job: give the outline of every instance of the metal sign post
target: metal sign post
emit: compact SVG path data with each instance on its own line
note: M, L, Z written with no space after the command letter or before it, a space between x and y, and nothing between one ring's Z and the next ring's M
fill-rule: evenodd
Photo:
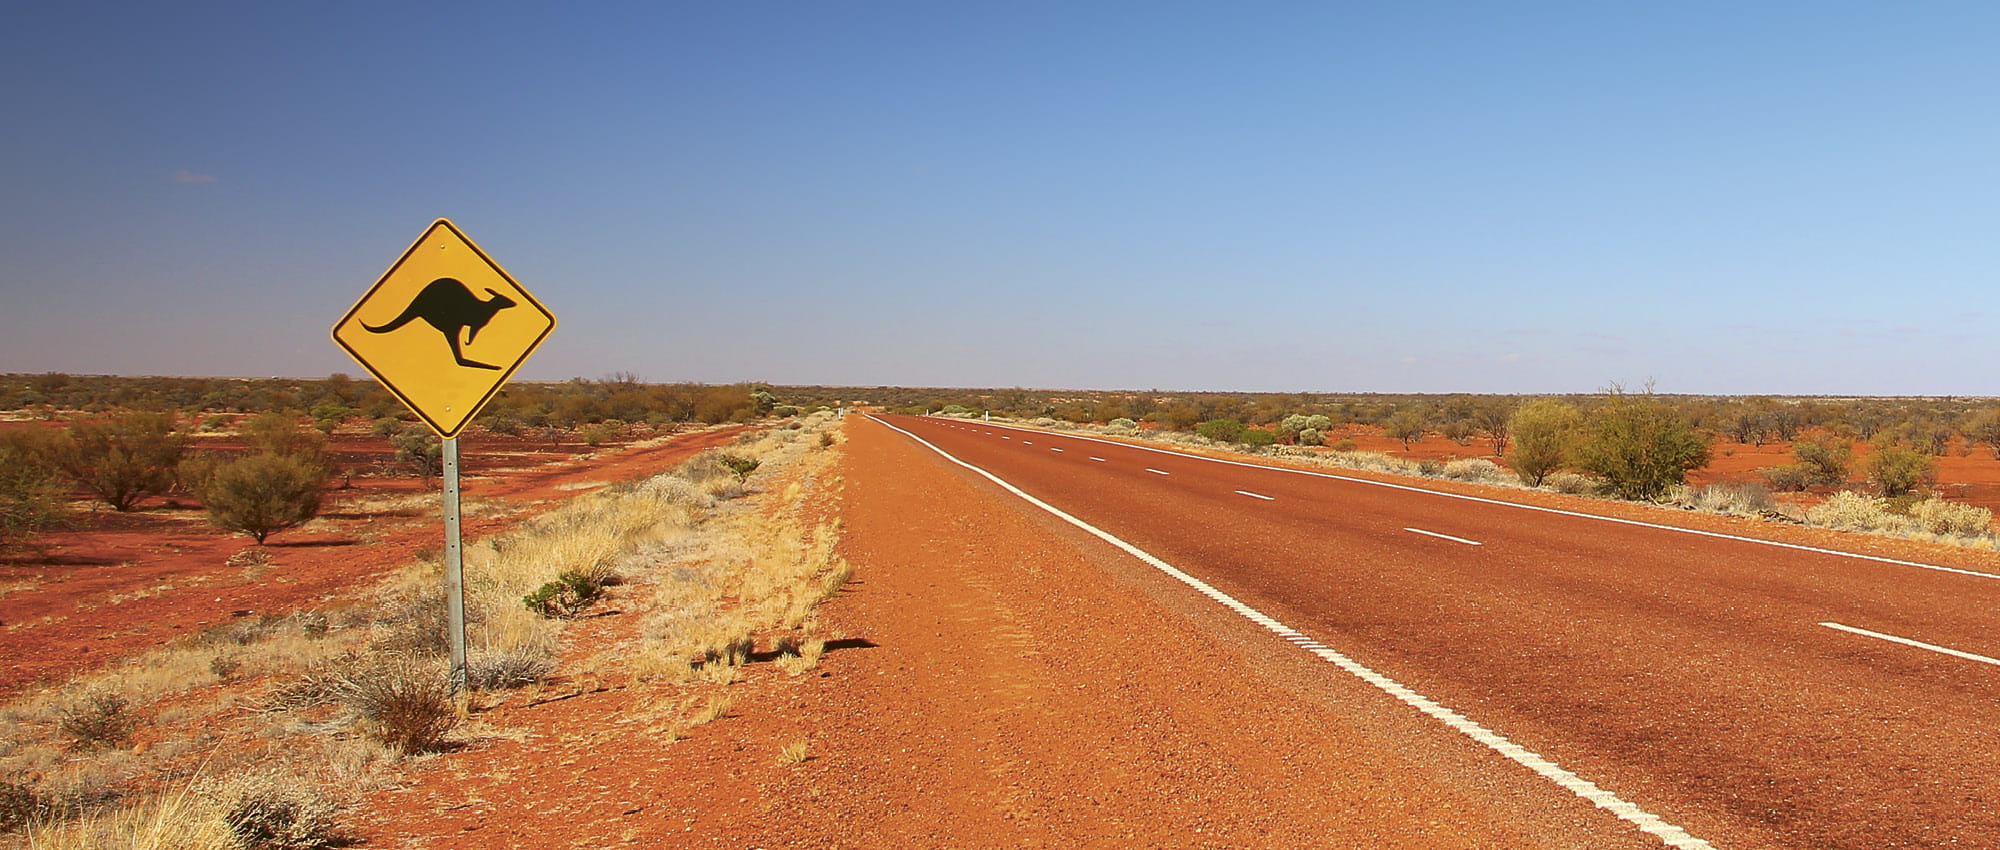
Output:
M458 434L555 328L555 316L447 219L437 219L332 329L332 338L441 437L446 535L445 574L451 685L454 694L463 693L468 680L463 588Z
M442 439L442 471L445 538L444 562L447 609L447 627L450 646L450 682L453 694L464 692L467 681L467 655L464 612L459 457L457 437Z

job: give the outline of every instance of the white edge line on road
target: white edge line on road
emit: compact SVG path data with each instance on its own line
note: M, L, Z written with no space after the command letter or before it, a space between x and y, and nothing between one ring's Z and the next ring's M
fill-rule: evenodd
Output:
M1092 437L1065 433L1066 437L1125 448L1221 464L1342 481L1426 494L1440 497L1619 524L1823 554L1995 580L2000 580L1997 574L1824 548L1762 539L1540 506L1321 472L1223 459ZM1016 429L1031 433L1041 433L1025 429Z
M991 481L1008 492L1157 569L1316 656L1336 666L1509 759L1533 771L1679 850L1713 850L1713 845L1566 770L1448 708L1310 638L1154 556L1031 495L986 470L962 460L914 434L871 415L867 418L909 437L948 460Z
M1235 490L1234 492L1238 494L1266 501L1275 501L1275 497L1260 494L1243 490Z
M1451 541L1467 545L1478 546L1484 545L1481 542L1444 534L1406 526L1403 530L1414 533Z
M1164 476L1170 475L1171 473L1161 470L1153 468L1146 468L1145 471Z
M1978 662L2000 666L2000 659L1962 651L1892 635L1832 622L1820 622L1820 626L1917 648Z

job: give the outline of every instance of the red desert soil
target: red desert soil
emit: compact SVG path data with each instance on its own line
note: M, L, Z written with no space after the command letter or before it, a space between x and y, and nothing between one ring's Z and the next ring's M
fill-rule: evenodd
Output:
M877 424L850 420L841 491L826 508L845 520L843 553L856 567L854 583L820 610L833 647L815 672L792 679L768 663L751 664L729 691L730 712L674 741L647 715L685 699L685 687L633 681L579 681L542 694L520 693L481 715L492 736L423 763L404 787L379 793L356 807L367 846L391 848L634 847L1633 847L1658 846L1599 811L1437 728L1365 685L1313 661L1123 554L1049 519ZM574 654L611 653L635 632L632 615L590 620L571 636ZM784 763L779 752L797 741L809 746L803 763Z
M357 471L352 490L339 491L320 519L306 529L275 533L269 540L267 565L230 565L231 556L257 547L248 539L209 527L199 505L152 498L133 514L82 507L74 530L45 535L34 548L0 558L0 697L12 696L37 683L66 678L179 636L233 619L325 605L442 545L441 501L417 479L365 475L387 453L386 440L345 436L334 445L343 468ZM470 539L508 527L523 517L591 485L632 479L661 471L702 450L729 442L742 428L727 428L589 452L582 445L551 447L547 442L483 434L462 436L464 532ZM366 503L404 495L403 506L379 513ZM237 448L227 439L205 439L196 448Z

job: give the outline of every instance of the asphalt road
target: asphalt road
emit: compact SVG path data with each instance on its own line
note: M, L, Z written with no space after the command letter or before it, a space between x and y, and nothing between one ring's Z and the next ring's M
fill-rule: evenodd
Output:
M2000 578L1569 515L1338 478L1221 462L1091 439L957 420L887 417L883 420L1170 564L1306 636L1292 643L1327 647L1717 847L2000 847L2000 628Z

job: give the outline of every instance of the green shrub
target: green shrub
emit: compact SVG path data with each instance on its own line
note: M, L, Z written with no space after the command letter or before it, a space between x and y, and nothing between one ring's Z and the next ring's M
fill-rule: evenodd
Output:
M1271 432L1259 429L1252 429L1246 428L1239 437L1239 442L1244 445L1259 448L1274 445L1277 441L1277 436Z
M549 582L523 598L524 605L530 610L544 617L555 618L565 618L574 616L590 605L602 594L603 584L599 580L581 572L572 570L563 572L556 581Z
M1848 440L1830 435L1798 441L1792 446L1793 454L1810 473L1810 484L1835 487L1845 482L1852 459L1852 444Z
M1509 421L1512 450L1505 458L1521 481L1531 487L1541 487L1551 474L1562 468L1566 463L1576 436L1582 425L1581 414L1571 405L1552 399L1537 399L1521 404Z
M1605 404L1591 413L1576 453L1576 466L1605 480L1611 493L1624 499L1655 500L1685 482L1687 471L1705 466L1709 458L1708 441L1687 422L1682 414L1649 392L1635 396L1613 387Z
M270 533L301 525L315 517L322 503L322 490L329 480L331 469L308 458L264 453L243 458L218 466L198 491L213 525L226 530L247 534L262 545Z
M1233 443L1240 440L1247 427L1238 419L1216 419L1200 423L1195 429L1197 434L1213 441Z
M152 412L130 412L104 420L75 423L55 449L59 465L96 497L120 512L129 512L145 497L166 492L175 482L175 473L187 446L187 436L180 431L172 414Z
M1297 445L1308 446L1320 446L1324 444L1324 436L1322 430L1308 428L1298 432L1296 439Z
M1937 462L1934 458L1900 444L1890 444L1879 447L1869 461L1869 477L1881 490L1885 496L1900 496L1935 482Z
M736 476L739 483L745 483L749 474L762 465L759 460L726 453L716 455L716 460Z
M1418 443L1422 441L1428 427L1428 417L1424 411L1409 407L1403 407L1392 414L1384 425L1386 436L1399 440L1407 451L1413 443Z
M52 432L37 427L0 429L0 548L60 524L67 513L67 484L56 461L57 439Z
M608 425L600 423L584 426L578 430L578 436L588 447L597 448L615 439L618 435L617 429Z
M1769 468L1761 471L1761 476L1775 489L1785 492L1801 492L1816 483L1820 476L1817 468L1808 464L1800 463Z
M442 465L442 444L440 438L427 428L419 426L402 428L390 437L390 443L395 448L397 460L414 468L427 486L432 478L440 473Z

